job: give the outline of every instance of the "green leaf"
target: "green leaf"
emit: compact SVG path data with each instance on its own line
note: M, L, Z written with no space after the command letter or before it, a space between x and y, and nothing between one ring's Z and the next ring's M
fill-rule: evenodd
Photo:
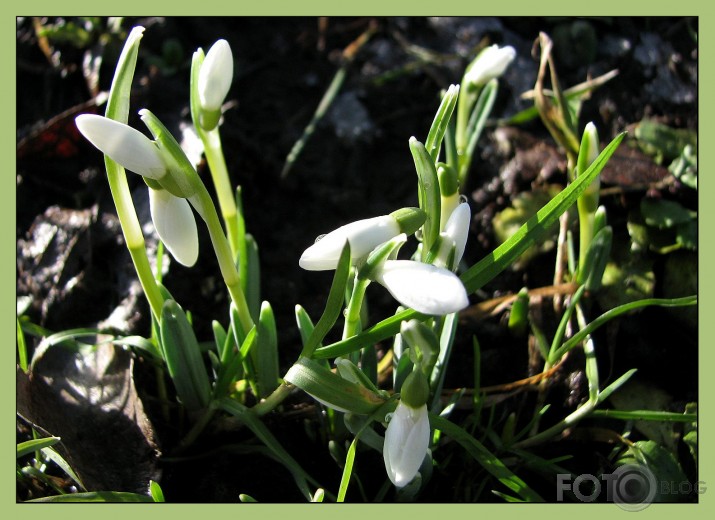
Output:
M105 114L106 117L126 124L128 120L131 86L135 69L139 46L140 41L143 35L144 27L134 27L128 37L121 54L115 71Z
M602 325L622 314L645 307L653 305L667 307L675 307L693 305L697 305L697 296L693 295L688 297L668 299L659 299L655 298L645 299L625 304L610 310L604 313L585 327L579 331L554 352L551 358L551 361L560 359L563 355L577 345Z
M257 339L256 346L251 351L254 363L257 373L257 379L260 397L266 397L279 385L279 368L277 335L275 319L271 306L268 302L263 302L260 313L259 322L257 326Z
M669 502L686 500L687 495L678 493L678 485L689 482L673 453L651 440L634 442L616 463L618 466L633 465L644 467L652 473L656 487L653 502ZM661 484L675 485L676 489L669 489Z
M679 156L684 148L688 145L695 147L697 144L697 133L692 130L671 128L666 125L648 119L644 119L637 124L634 133L639 145L644 152L656 156L657 160L661 161L664 159L673 159Z
M160 328L161 340L168 370L177 391L178 396L186 408L190 410L196 410L207 407L210 399L211 388L201 354L201 350L191 326L183 310L174 300L167 300L163 307Z
M685 208L680 204L674 201L661 199L643 198L640 205L641 212L646 224L662 229L669 228L695 219L693 213Z
M48 459L54 462L77 484L82 491L87 491L83 483L67 461L52 447L47 447L42 449L43 455Z
M444 136L449 124L459 96L459 85L451 85L443 97L425 142L425 147L435 163L438 161L439 153Z
M16 458L20 458L36 451L55 445L60 441L60 437L47 437L49 438L34 439L22 442L17 445L17 451Z
M20 322L19 317L16 320L16 327L18 355L18 364L23 372L27 373L28 369L28 355L27 348L23 331Z
M677 179L685 185L693 189L697 189L697 156L695 148L691 145L686 145L679 157L672 162L668 169Z
M245 237L247 265L246 279L245 283L246 287L245 292L247 302L251 316L255 318L259 316L261 303L260 294L260 285L261 275L260 266L259 249L256 241L251 234L246 234Z
M420 208L428 215L423 227L423 258L428 253L440 232L440 223L441 203L440 188L435 164L424 145L412 136L409 141L409 145L418 175L419 187L418 191Z
M525 502L543 502L543 499L520 478L513 473L506 465L475 438L466 431L448 420L430 413L429 418L431 426L442 431L461 445L474 460L478 462L483 468L508 488L518 494Z
M347 411L360 414L368 414L373 412L384 403L385 399L363 386L348 380L334 373L317 362L302 356L289 370L284 379L293 384L325 404L340 411Z
M163 503L165 502L163 491L161 487L158 483L151 479L149 488L150 494L154 502L158 502Z
M295 309L296 321L301 337L302 344L305 346L309 337L312 333L314 329L314 324L312 320L306 310L300 305L296 305Z
M261 442L270 449L273 454L292 474L296 484L308 501L311 497L308 482L316 486L320 486L314 479L310 477L296 460L286 451L264 423L254 414L244 406L228 398L224 398L218 402L219 406L225 411L235 417L252 431Z
M348 240L344 246L337 266L324 311L321 317L307 340L301 353L301 357L311 357L318 346L336 322L341 313L343 306L345 292L350 272L350 246Z
M558 220L561 215L567 210L590 185L593 180L602 170L625 136L624 132L613 140L601 153L586 171L541 209L504 243L467 271L461 276L468 293L472 293L482 287L513 262L531 246L538 242Z

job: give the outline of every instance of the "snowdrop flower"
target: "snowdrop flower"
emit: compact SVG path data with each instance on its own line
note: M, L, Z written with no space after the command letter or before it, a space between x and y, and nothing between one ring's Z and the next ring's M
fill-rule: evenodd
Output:
M375 279L389 291L393 297L405 307L410 307L418 312L429 315L444 315L456 312L468 306L469 302L465 288L459 278L452 272L444 268L429 264L408 260L387 260L376 273Z
M402 385L401 398L386 430L383 448L383 455L387 473L391 481L398 487L403 487L411 482L416 475L429 448L430 428L426 403L429 397L429 383L419 366L415 365L414 369L407 377Z
M441 242L435 263L436 265L446 267L455 270L462 258L465 248L468 236L471 217L471 211L468 203L462 202L453 211L444 227L444 231L440 234ZM448 265L448 262L453 247L455 252L453 261Z
M516 51L512 46L500 47L495 44L485 49L475 58L465 76L465 82L472 85L479 86L483 86L492 79L501 76L516 56Z
M198 257L198 232L194 216L188 201L182 198L176 197L165 190L157 190L149 188L150 211L157 233L176 260L183 265L189 267L195 264Z
M211 130L218 124L221 106L230 88L233 78L233 58L230 46L226 40L220 38L208 51L199 71L198 84L199 102L203 112L201 124L206 130Z
M355 261L362 259L378 246L402 233L412 234L424 223L425 215L421 210L414 208L404 208L387 215L361 220L345 225L325 235L314 244L305 250L299 261L300 267L307 270L315 271L335 269L346 241L350 242L351 258Z
M388 476L395 486L404 487L415 477L421 465L429 445L430 429L426 403L417 408L411 407L401 400L398 405L388 425L383 450L383 456Z
M102 116L91 114L81 114L76 119L76 125L83 136L97 148L116 162L129 170L151 179L158 180L165 176L168 171L166 164L156 143L137 130L127 125Z
M137 130L125 124L98 115L84 114L76 117L76 125L85 138L101 151L123 167L153 181L161 181L168 173L167 163L164 159L156 143ZM176 260L183 265L190 266L196 262L198 254L198 235L196 223L190 206L186 199L177 197L162 189L149 188L150 202L150 210L157 233Z

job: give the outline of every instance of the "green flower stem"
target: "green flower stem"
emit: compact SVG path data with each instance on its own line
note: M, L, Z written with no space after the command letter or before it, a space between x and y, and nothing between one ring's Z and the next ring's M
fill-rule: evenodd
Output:
M581 269L594 236L594 222L595 214L587 208L582 196L578 199L577 203L579 219L579 255L578 259L579 263L579 268Z
M207 132L197 126L198 133L204 145L204 150L218 198L219 205L226 228L229 243L234 260L239 252L237 209L233 190L231 186L225 160L222 149L220 134L217 127ZM241 258L241 262L245 262L245 258Z
M356 277L354 287L346 311L343 338L344 339L354 336L360 332L360 318L361 310L366 290L371 280Z
M589 400L594 401L598 399L600 382L599 377L598 367L593 340L590 335L584 339L583 346L586 362L585 372L587 376L589 392ZM585 329L588 325L581 305L577 303L576 307L577 321L581 330Z
M470 116L470 112L479 93L479 89L463 81L460 89L457 107L457 116L456 123L455 142L458 158L460 164L452 165L459 171L462 163L465 158L463 157L468 143L467 127Z
M177 449L177 453L181 453L192 444L199 436L210 422L218 408L216 401L211 401L207 407L188 433L180 442Z
M196 203L198 211L206 223L222 276L238 312L239 321L246 334L254 325L244 293L241 287L241 283L229 242L224 233L215 207L205 186L201 183L192 199Z
M284 399L288 397L295 387L291 383L283 382L269 395L251 408L251 411L258 416L262 416L276 408Z
M153 314L158 322L161 318L161 311L164 301L153 273L147 256L144 239L128 185L124 169L106 156L105 163L109 185L126 244L143 290L146 296Z

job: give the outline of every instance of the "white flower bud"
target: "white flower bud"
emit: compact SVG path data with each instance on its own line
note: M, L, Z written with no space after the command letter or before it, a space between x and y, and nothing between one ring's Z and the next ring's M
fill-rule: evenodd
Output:
M409 406L400 401L388 425L385 435L385 441L383 447L383 455L387 473L394 486L403 487L410 483L417 473L427 452L429 446L430 430L427 408L425 404L416 409Z
M336 269L345 242L350 242L351 254L351 259L356 260L364 257L381 244L395 237L401 233L400 227L396 219L389 215L376 217L357 221L343 226L325 235L314 244L305 250L298 263L303 269L315 271Z
M483 86L492 79L501 76L516 56L516 51L512 46L500 47L495 44L483 50L474 60L467 71L465 77L465 82L478 86Z
M456 207L450 216L445 226L442 235L451 240L454 244L456 248L455 252L454 267L458 266L464 252L469 231L471 219L471 211L468 203L464 202Z
M159 236L173 256L178 262L187 267L194 265L198 257L198 232L194 216L187 199L176 197L165 190L155 190L150 188L150 211L154 225Z
M399 303L406 307L410 307L418 312L429 315L444 315L456 312L468 306L469 302L466 291L460 279L449 270L429 264L408 260L387 260L376 275L376 280L385 287Z
M202 109L212 112L219 110L230 88L233 78L233 58L230 46L226 40L220 39L209 50L200 68L198 82L198 88L199 98Z
M88 140L97 148L117 163L127 169L146 177L157 180L162 178L167 172L167 167L156 144L139 131L127 125L102 116L91 114L82 114L75 119L77 127L84 137Z

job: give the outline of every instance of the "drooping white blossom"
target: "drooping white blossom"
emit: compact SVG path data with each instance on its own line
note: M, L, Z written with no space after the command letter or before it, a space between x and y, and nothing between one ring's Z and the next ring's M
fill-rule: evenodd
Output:
M430 430L427 408L424 404L414 409L400 400L387 428L383 448L383 456L388 476L395 486L403 487L410 483L417 473L427 452L429 446Z
M202 109L213 112L219 110L230 88L233 78L233 58L231 49L229 44L225 39L220 39L210 48L200 68L198 82L198 88L199 98Z
M500 47L495 44L482 51L472 63L465 76L465 81L470 84L477 86L483 86L492 79L501 76L516 56L516 52L514 48L510 46Z
M123 123L101 116L93 114L82 114L76 118L76 125L83 136L97 148L116 162L128 170L152 179L161 179L167 172L167 167L158 148L155 143L139 131Z
M377 274L375 279L386 288L398 302L404 306L412 308L421 313L431 315L444 315L456 312L468 306L469 302L467 294L463 284L455 274L444 268L425 263L408 260L386 260Z
M382 216L356 221L343 226L325 235L304 251L299 261L299 265L304 269L314 271L335 269L346 241L350 242L351 254L351 259L356 260L364 257L381 244L395 237L401 233L400 227L397 221L389 215Z
M197 226L190 205L186 199L177 197L164 190L156 190L149 188L150 211L157 233L175 259L183 265L189 267L195 264L198 257L198 251L199 247Z

